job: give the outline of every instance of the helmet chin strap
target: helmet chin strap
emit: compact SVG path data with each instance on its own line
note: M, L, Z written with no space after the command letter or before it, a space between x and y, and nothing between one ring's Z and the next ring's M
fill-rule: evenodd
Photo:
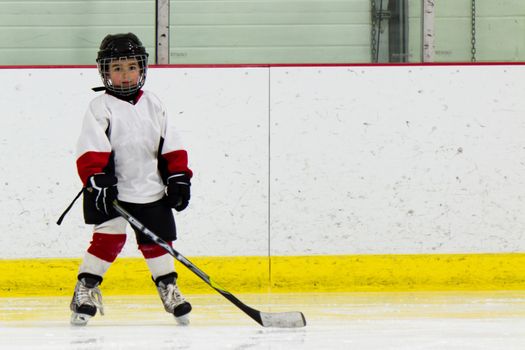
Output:
M135 93L131 94L124 95L108 90L106 90L106 94L113 96L118 99L132 104L135 105L138 101L139 97L141 94L141 90L137 90Z
M114 86L110 83L107 84L106 89L114 93L115 94L122 96L130 96L136 94L140 88L143 86L140 84L136 84L132 86L124 87L116 87Z

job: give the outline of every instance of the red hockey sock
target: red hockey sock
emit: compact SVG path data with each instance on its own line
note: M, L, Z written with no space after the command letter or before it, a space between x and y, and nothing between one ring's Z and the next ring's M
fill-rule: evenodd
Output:
M154 280L160 276L166 275L175 272L174 259L166 250L156 244L139 244L139 248L146 260L149 269ZM171 242L168 243L171 245Z
M154 243L150 244L139 244L138 246L139 250L143 253L144 258L148 259L155 258L168 253L165 249ZM167 243L171 246L171 241Z

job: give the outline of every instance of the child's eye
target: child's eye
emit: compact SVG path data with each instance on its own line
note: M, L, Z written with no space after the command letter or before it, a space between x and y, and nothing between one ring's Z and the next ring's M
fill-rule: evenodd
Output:
M138 69L138 66L136 65L131 65L129 68L129 70L133 71Z
M121 70L120 66L113 66L112 69L112 71L117 72L119 72Z

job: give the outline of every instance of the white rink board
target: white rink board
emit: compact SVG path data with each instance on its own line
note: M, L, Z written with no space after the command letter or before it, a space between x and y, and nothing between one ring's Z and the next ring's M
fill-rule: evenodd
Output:
M524 179L525 155L525 66L408 66L402 67L151 68L145 88L156 93L165 102L172 117L177 118L190 155L190 165L195 172L190 209L177 215L179 231L178 249L187 256L267 255L269 250L274 255L515 252L525 251ZM74 149L83 115L89 101L95 94L89 88L101 85L95 68L78 69L0 69L3 85L0 102L4 109L0 121L0 184L3 194L0 199L0 257L5 258L55 257L82 257L91 237L90 228L82 223L80 200L59 228L54 222L81 187L76 171ZM133 237L129 238L123 256L137 256Z
M267 255L268 112L268 69L236 69L232 70L194 69L150 69L145 89L153 91L164 101L171 116L180 120L180 132L189 150L190 166L195 171L190 208L176 215L179 239L176 246L185 256L208 255ZM81 198L60 225L54 223L82 186L75 168L75 147L83 116L90 100L98 94L89 89L101 85L96 69L0 69L0 77L8 83L0 97L0 105L8 107L0 122L0 161L3 167L0 184L3 194L0 198L0 251L1 258L38 257L82 257L91 239L91 228L83 223ZM121 256L142 256L137 251L132 232Z
M525 66L476 66L415 66L409 67L272 68L271 179L272 254L281 255L296 251L307 254L522 252L525 248Z
M179 239L175 246L186 256L267 255L268 169L268 69L220 69L202 68L198 69L150 69L147 88L155 92L166 104L169 113L180 121L180 132L189 153L190 167L194 172L190 205L188 209L176 215L179 233Z

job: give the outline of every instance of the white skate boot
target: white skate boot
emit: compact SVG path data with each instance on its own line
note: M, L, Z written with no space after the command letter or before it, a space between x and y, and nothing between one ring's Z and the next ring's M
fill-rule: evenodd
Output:
M177 275L176 273L170 273L170 274L158 277L155 281L159 295L167 312L174 315L176 322L180 325L189 325L189 313L192 309L191 304L184 299L176 283Z
M94 275L83 273L79 277L70 306L71 311L73 312L71 318L71 324L77 326L85 326L91 317L95 316L97 309L100 310L100 314L104 315L102 302L102 298L100 290L98 287L102 281L101 277Z

